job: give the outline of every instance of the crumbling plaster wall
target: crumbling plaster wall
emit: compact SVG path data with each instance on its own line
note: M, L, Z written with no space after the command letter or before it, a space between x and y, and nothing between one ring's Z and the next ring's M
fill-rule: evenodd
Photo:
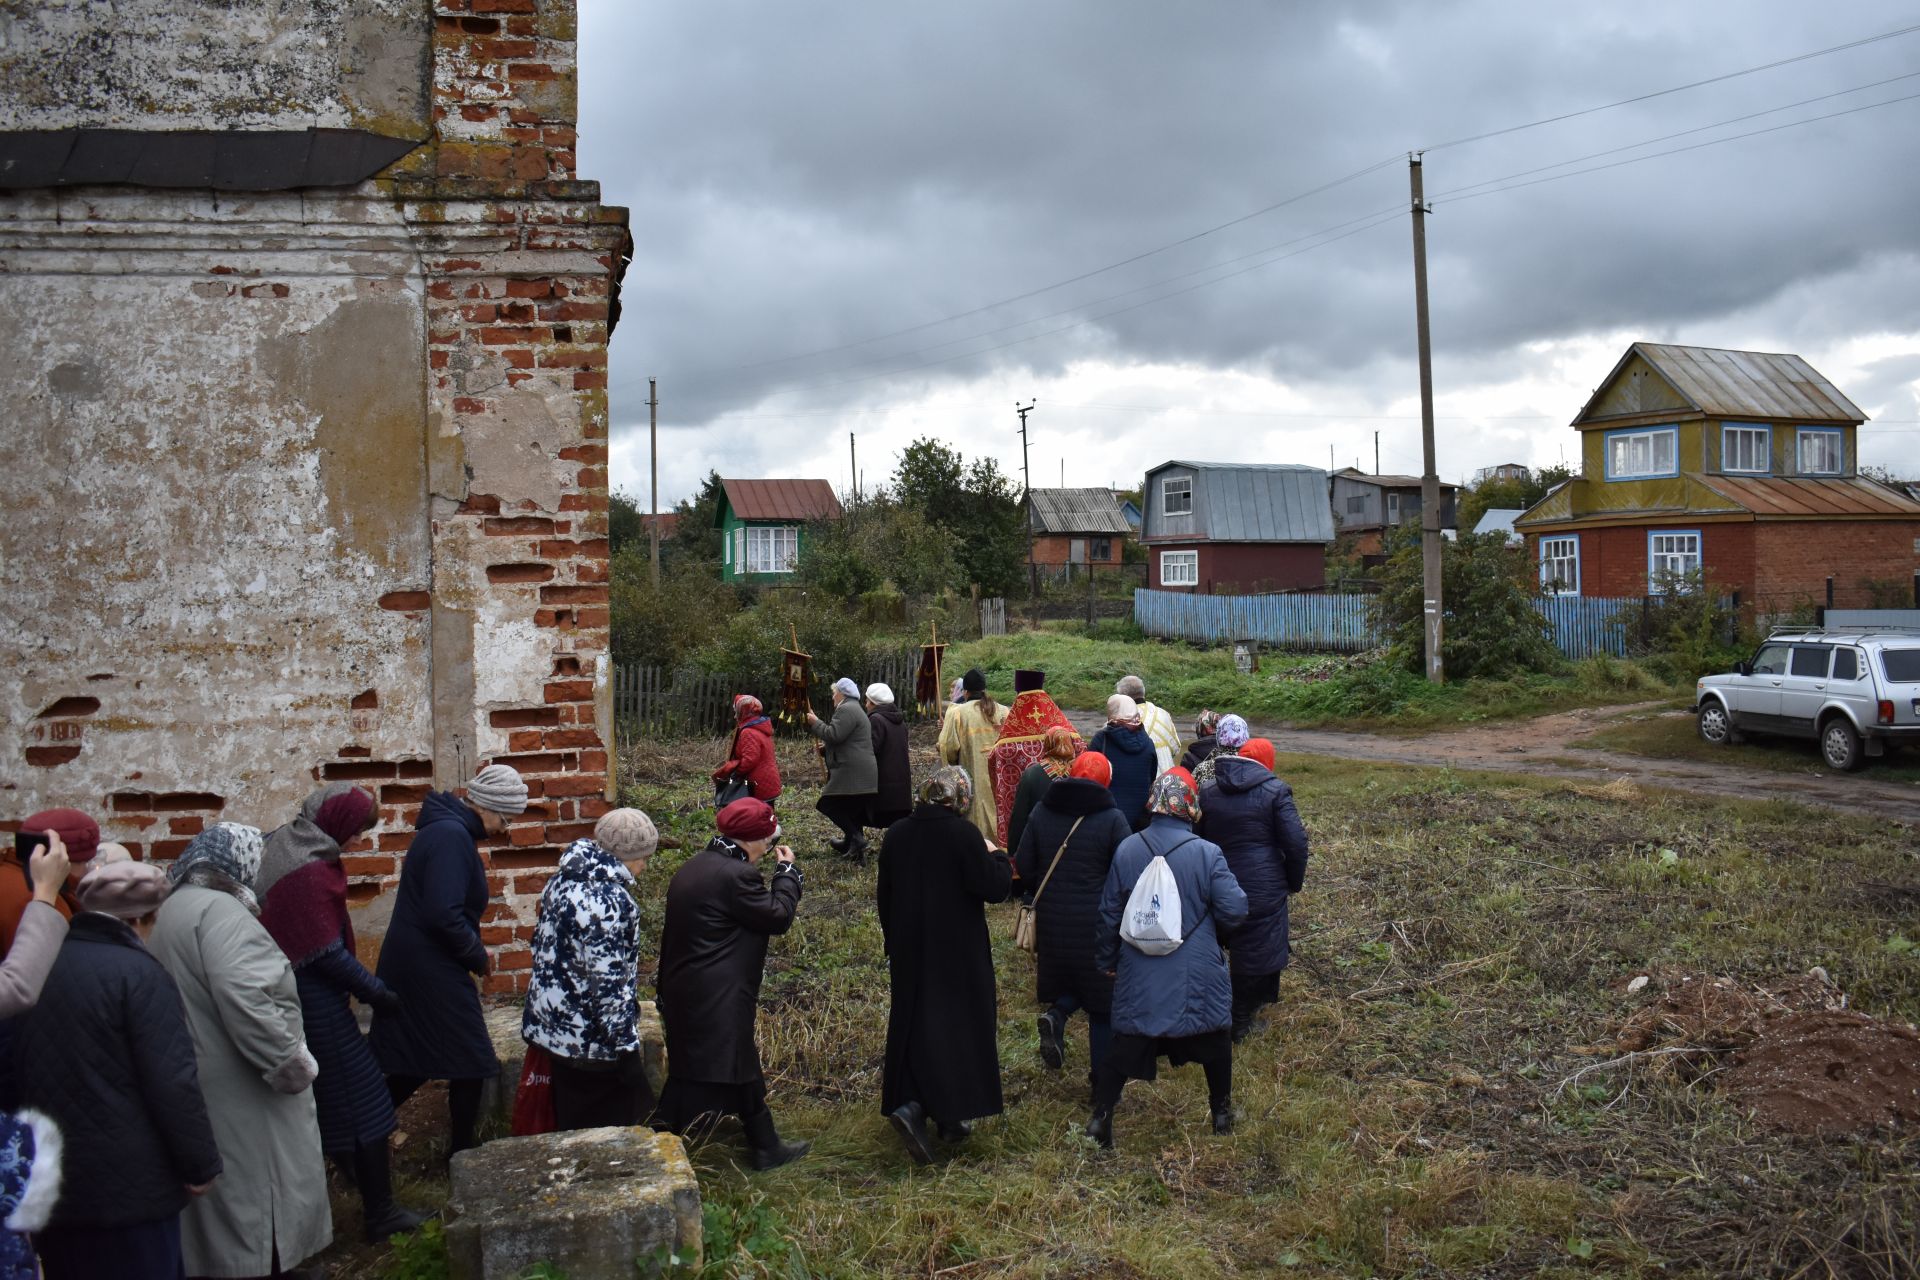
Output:
M493 990L523 987L535 904L560 850L608 807L606 352L613 292L625 250L624 211L599 205L597 185L572 179L572 4L542 0L447 0L431 10L434 136L416 153L360 189L244 196L97 188L18 193L0 202L0 402L9 408L0 461L15 490L0 546L0 652L17 676L0 703L0 826L55 803L89 808L143 856L169 858L206 822L225 818L274 827L320 778L362 781L381 799L381 826L347 858L360 898L391 884L426 787L456 785L487 759L507 760L528 775L535 807L486 853L495 900L483 932L498 958ZM305 6L307 13L412 9L396 4Z

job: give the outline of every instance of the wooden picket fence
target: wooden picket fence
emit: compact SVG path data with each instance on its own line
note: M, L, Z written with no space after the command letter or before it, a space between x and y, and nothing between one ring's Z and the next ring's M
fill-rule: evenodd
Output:
M731 701L737 693L749 693L759 698L771 715L780 707L779 687L766 687L766 678L665 668L651 665L627 664L613 667L614 718L621 734L657 737L720 735L729 732L735 723ZM812 698L816 711L824 715L830 703L830 685L839 673L850 675L863 689L872 682L887 683L894 692L897 704L909 722L922 718L914 700L914 681L920 654L916 648L869 658L860 672L832 673L816 670Z

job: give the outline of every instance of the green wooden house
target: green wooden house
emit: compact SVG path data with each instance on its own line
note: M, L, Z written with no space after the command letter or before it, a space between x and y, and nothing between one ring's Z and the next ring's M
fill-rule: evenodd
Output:
M828 481L816 479L722 479L722 499L714 522L723 531L722 580L727 583L773 583L793 573L798 565L809 521L841 519L842 509Z

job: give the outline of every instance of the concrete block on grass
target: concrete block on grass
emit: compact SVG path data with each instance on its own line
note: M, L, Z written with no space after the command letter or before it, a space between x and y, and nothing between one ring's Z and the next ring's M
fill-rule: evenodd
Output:
M495 1051L502 1064L502 1073L483 1091L483 1113L497 1118L504 1133L523 1066L526 1046L521 1037L522 1006L517 1003L486 1006L485 1018ZM646 1077L656 1097L663 1089L665 1078L665 1049L663 1028L655 1004L643 1000L638 1003L638 1030L642 1062Z
M520 1280L537 1263L548 1263L571 1280L631 1280L651 1263L664 1263L670 1255L697 1266L702 1246L701 1203L696 1179L679 1137L640 1127L583 1130L493 1141L454 1156L451 1167L452 1191L446 1228L451 1280Z

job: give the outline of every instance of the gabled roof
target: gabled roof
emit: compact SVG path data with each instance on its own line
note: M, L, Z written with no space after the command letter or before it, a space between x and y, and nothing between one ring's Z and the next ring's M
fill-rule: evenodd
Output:
M1288 542L1331 543L1336 535L1328 496L1328 473L1321 468L1292 464L1226 464L1173 460L1148 470L1149 483L1155 474L1175 465L1195 471L1195 510L1203 519L1188 538L1216 542ZM1178 536L1161 532L1154 535L1156 541ZM1149 510L1156 505L1149 492Z
M1039 534L1126 533L1131 530L1112 491L1104 488L1056 488L1031 490L1027 493L1031 528Z
M1799 355L1636 342L1632 344L1572 422L1576 426L1634 414L1632 410L1597 412L1624 370L1638 358L1664 380L1681 403L1704 417L1771 419L1857 424L1865 420L1866 415Z
M1472 532L1477 535L1493 532L1505 533L1510 538L1515 537L1514 520L1523 514L1523 509L1490 509L1484 512Z
M842 509L830 484L820 479L721 479L727 506L741 520L776 520L805 521L842 518Z
M1920 502L1897 490L1862 477L1810 479L1747 477L1705 474L1696 477L1708 488L1758 516L1900 516L1920 518Z
M1396 474L1383 474L1367 473L1349 466L1333 474L1348 480L1370 484L1381 488L1402 489L1423 487L1423 478L1419 476ZM1439 486L1443 490L1457 490L1457 485L1442 481Z

